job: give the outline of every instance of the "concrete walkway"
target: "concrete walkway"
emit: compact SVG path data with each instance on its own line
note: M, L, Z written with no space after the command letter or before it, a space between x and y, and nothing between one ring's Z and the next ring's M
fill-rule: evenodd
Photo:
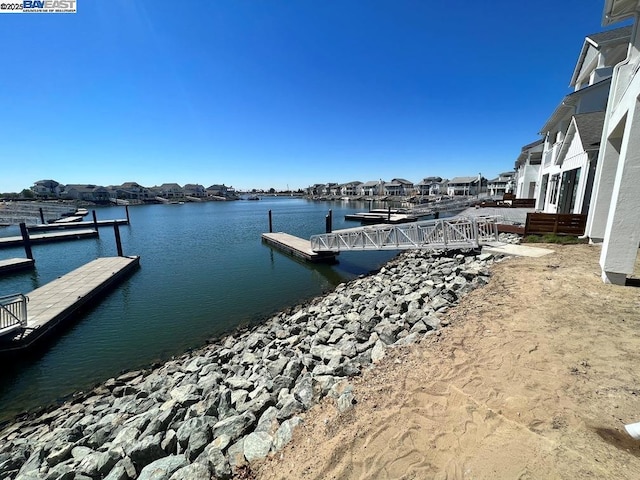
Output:
M528 257L541 257L553 253L553 250L543 248L524 245L519 245L496 242L483 246L482 252L485 253L501 254Z

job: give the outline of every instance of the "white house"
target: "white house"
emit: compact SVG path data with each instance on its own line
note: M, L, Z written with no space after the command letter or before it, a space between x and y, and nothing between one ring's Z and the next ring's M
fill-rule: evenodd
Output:
M442 184L443 180L441 177L426 177L420 182L416 186L416 193L419 195L426 195L433 196L442 194L441 189Z
M448 182L447 191L447 196L461 196L476 195L480 194L484 187L486 187L487 183L486 178L479 176L469 176L467 177L455 177Z
M355 196L359 195L360 187L363 183L359 181L351 181L353 182L348 182L340 185L340 194L343 196Z
M37 197L52 198L58 198L61 192L65 187L55 180L47 179L49 180L40 180L35 182L31 189Z
M587 212L591 193L586 191L586 186L592 184L594 169L592 162L597 157L590 145L588 149L580 150L583 143L576 133L581 127L586 131L582 134L592 139L594 124L600 123L597 114L587 118L579 115L605 111L610 90L612 66L623 58L630 33L629 26L586 36L570 85L574 88L574 92L564 97L540 131L545 138L541 165L539 171L536 209L548 213L578 213ZM571 161L564 162L568 154ZM572 134L570 138L566 138L568 133ZM589 171L592 176L589 180Z
M501 173L495 178L487 181L487 192L492 196L501 196L507 193L513 193L515 185L515 170L510 172L505 172Z
M405 196L412 195L414 187L412 182L401 178L395 178L388 182L384 182L384 194L390 196Z
M542 154L544 146L544 140L540 139L522 147L521 152L516 161L515 166L516 173L515 178L515 190L516 198L536 198L537 190L537 185L542 158Z
M381 187L382 181L378 180L376 181L370 181L363 183L359 186L359 195L364 196L375 196L380 195L382 191Z
M625 58L614 67L599 154L591 203L589 210L586 233L593 242L603 241L600 263L603 282L625 285L627 275L633 272L640 242L640 197L638 190L640 179L640 33L638 26L640 15L640 0L604 0L603 22L605 26L630 19L634 22Z

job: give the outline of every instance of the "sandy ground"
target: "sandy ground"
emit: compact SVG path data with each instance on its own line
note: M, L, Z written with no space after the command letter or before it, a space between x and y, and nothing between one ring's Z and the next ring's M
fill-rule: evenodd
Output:
M556 252L541 258L510 258L494 266L490 284L469 294L448 316L449 326L416 346L393 349L379 364L352 381L357 402L354 409L340 416L331 398L309 411L291 443L283 452L252 468L257 479L640 479L640 441L633 440L625 433L624 424L640 421L640 288L604 285L600 280L599 247L586 245L568 246L541 245Z

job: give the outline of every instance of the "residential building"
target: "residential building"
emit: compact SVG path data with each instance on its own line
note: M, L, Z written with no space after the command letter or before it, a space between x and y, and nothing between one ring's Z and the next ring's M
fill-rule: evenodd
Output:
M540 171L540 167L542 159L542 154L544 146L544 140L540 139L522 147L521 152L515 163L515 171L516 169L515 182L516 185L515 190L516 198L526 198L531 199L537 197L537 183Z
M345 196L355 196L359 195L360 186L363 183L359 181L353 181L342 184L339 186L340 190L340 195Z
M126 182L119 186L113 186L109 188L114 194L115 198L131 200L142 200L140 201L149 200L151 193L149 188L142 186L136 182Z
M417 195L424 195L433 196L440 195L445 192L441 190L443 179L440 177L426 177L420 182L415 186Z
M199 198L206 197L207 193L203 185L197 184L185 184L184 188L183 186L184 195L187 196Z
M384 191L382 187L383 183L381 179L376 181L369 181L361 184L359 189L361 196L369 196L369 197L381 195L383 191Z
M388 182L384 182L384 194L388 196L411 196L414 192L414 188L413 183L407 180L400 178L395 178Z
M157 192L158 196L169 199L172 198L180 198L184 197L184 190L179 184L175 183L165 183L159 186L153 188Z
M88 184L72 184L66 185L65 190L60 194L63 198L101 203L106 203L110 201L110 196L109 192L105 187Z
M31 189L38 198L58 198L61 192L65 187L55 180L42 180L35 182Z
M583 136L591 138L598 135L592 131L599 122L600 116L580 117L580 115L605 111L609 95L612 67L624 58L624 53L629 40L630 32L629 26L587 36L572 77L570 85L574 88L574 92L564 97L540 131L545 139L538 181L539 187L536 205L538 210L548 213L578 213L587 212L591 196L586 187L593 184L593 176L596 168L591 162L596 160L598 154L593 152L594 144L585 149L578 129L583 128ZM571 127L571 138L566 138ZM571 161L564 161L568 154Z
M638 190L640 179L640 33L638 26L640 15L640 0L605 0L602 23L606 26L630 19L634 20L626 55L613 69L609 99L606 111L596 170L591 204L589 210L586 232L592 242L603 241L600 262L603 282L625 285L627 276L633 273L640 243L640 197Z
M502 196L506 193L513 193L514 188L515 184L515 170L514 171L501 173L495 178L487 181L487 191L490 196Z
M487 180L480 175L476 176L460 177L455 177L448 182L447 191L447 196L461 196L478 195L484 191L487 185Z

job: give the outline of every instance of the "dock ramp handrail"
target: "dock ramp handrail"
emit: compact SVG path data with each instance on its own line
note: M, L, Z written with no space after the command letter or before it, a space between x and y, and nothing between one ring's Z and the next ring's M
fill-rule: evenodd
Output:
M0 335L7 333L21 327L25 328L27 324L27 307L28 297L22 294L14 294L12 295L4 296L0 297Z
M359 250L392 250L415 249L440 250L477 248L483 243L498 240L497 221L496 217L457 218L424 221L399 225L376 225L336 231L332 233L313 235L310 240L312 250L317 252Z

